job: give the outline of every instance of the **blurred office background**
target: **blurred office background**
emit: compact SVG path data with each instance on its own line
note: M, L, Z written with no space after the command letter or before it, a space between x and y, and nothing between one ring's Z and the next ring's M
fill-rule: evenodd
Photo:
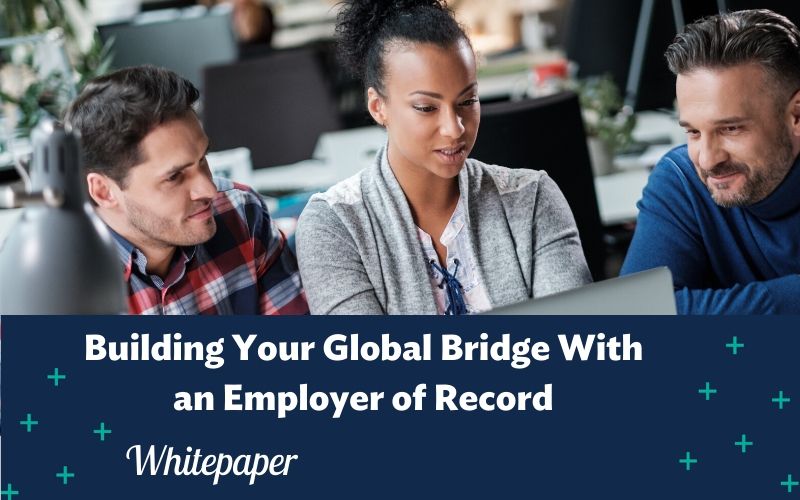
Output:
M292 233L294 220L310 192L322 190L368 165L385 138L366 113L363 89L336 62L333 38L337 7L336 0L2 0L0 18L0 184L20 183L19 166L30 152L28 133L43 111L57 117L87 79L115 68L146 63L169 67L195 82L202 95L198 111L214 148L209 161L217 173L254 186L268 198L286 233ZM800 3L758 0L451 0L449 4L467 29L479 58L479 89L484 115L473 157L511 167L544 169L557 181L575 213L589 264L596 279L616 275L636 220L636 205L650 169L665 151L684 140L674 116L674 79L665 66L662 52L685 23L726 9L771 8L800 23ZM0 210L0 252L3 238L18 211Z

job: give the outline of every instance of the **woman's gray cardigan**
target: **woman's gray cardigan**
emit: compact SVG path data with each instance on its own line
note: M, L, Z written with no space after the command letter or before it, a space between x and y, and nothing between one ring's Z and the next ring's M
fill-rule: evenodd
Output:
M384 148L377 156L374 165L322 193L313 196L299 219L296 236L299 267L312 314L438 314L428 274L428 266L406 198L387 161ZM555 183L542 171L503 168L468 158L458 180L474 251L492 306L497 307L578 287L591 280L570 208Z

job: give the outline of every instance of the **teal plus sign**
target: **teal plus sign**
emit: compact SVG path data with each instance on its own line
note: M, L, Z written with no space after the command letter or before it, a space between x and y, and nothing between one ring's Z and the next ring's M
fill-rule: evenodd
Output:
M7 488L6 490L0 490L0 496L7 496L6 500L12 500L12 496L14 495L18 495L20 491L13 490L12 487L11 483L8 483Z
M797 486L800 485L800 482L792 480L792 475L788 474L787 480L780 483L783 486L787 486L787 492L791 494L793 486Z
M20 425L28 426L27 427L27 432L30 433L33 425L37 425L40 423L36 420L32 420L30 412L29 414L28 412L26 420L19 421Z
M104 422L100 422L100 427L99 429L95 429L94 428L93 433L101 435L100 436L100 440L103 441L105 440L105 435L113 432L109 429L105 429L105 425Z
M778 403L780 411L784 408L784 403L788 403L792 400L789 398L784 398L783 393L781 389L777 398L772 398L771 401L775 403Z
M73 477L76 475L73 473L69 473L68 470L67 466L63 466L63 472L59 473L56 473L55 476L63 479L63 484L67 486L68 480L68 479Z
M686 466L686 470L689 471L691 470L691 465L698 462L698 460L696 459L691 458L690 453L688 450L686 453L686 457L683 459L679 459L678 462L680 463L684 463Z
M733 355L737 355L738 351L739 348L743 348L744 344L738 342L738 337L734 336L731 343L725 344L726 349L727 348L731 348L732 352Z
M710 395L712 394L716 394L718 390L710 388L710 384L711 383L707 382L705 384L705 388L703 389L698 390L698 393L705 394L705 397L706 401L710 400Z
M59 369L55 367L53 375L51 374L47 375L47 378L53 380L54 382L54 386L58 387L59 383L59 379L60 380L66 379L66 375L62 374L59 374Z
M746 439L746 435L742 433L741 440L734 443L737 446L741 446L742 450L742 454L746 452L746 447L749 446L753 445L753 441L747 441Z

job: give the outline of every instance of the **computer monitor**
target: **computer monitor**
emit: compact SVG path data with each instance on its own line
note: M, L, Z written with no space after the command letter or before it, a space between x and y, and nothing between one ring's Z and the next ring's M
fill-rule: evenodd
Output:
M201 8L177 9L148 12L140 15L130 22L97 26L103 42L113 37L113 68L119 68L148 64L168 68L188 79L202 90L202 70L208 66L229 63L236 60L238 56L237 44L231 23L231 12L229 8L208 10Z
M321 133L342 129L335 98L316 48L307 48L277 51L263 57L206 68L204 72L203 122L206 133L212 138L212 147L216 150L244 147L250 148L254 169L286 165L312 158L315 146Z

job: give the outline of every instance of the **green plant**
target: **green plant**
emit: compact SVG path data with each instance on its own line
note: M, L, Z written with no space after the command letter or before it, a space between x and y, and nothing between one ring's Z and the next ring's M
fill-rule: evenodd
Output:
M0 36L22 37L43 32L57 27L64 33L64 43L70 66L75 70L69 75L62 71L44 72L34 64L32 45L22 44L0 52L0 66L7 65L14 66L11 73L17 75L34 75L26 80L27 85L20 89L18 85L0 85L0 103L12 104L12 108L5 107L5 111L13 113L9 118L16 128L23 131L30 130L43 112L61 118L75 89L80 90L87 81L108 71L111 63L110 44L103 44L95 32L90 45L82 51L78 46L76 29L67 14L66 3L71 1L74 7L85 8L85 0L4 0L0 5Z
M72 26L68 21L67 15L62 0L7 0L0 3L0 35L6 37L23 35L45 31L50 28L61 27L69 39L76 36ZM77 0L81 6L85 8L85 0Z
M112 47L113 45L113 39L103 44L97 32L95 32L92 43L88 50L74 63L75 69L79 76L79 80L77 86L79 90L90 80L106 73L110 70L113 59Z
M623 106L623 101L619 91L611 76L605 75L598 77L592 77L577 82L574 87L579 94L587 136L596 137L608 145L612 152L618 151L627 147L633 142L632 133L636 123L635 116L631 110Z
M19 117L16 124L16 128L23 132L32 130L43 112L56 117L60 117L67 106L69 93L65 79L60 73L54 72L44 78L33 81L20 96L13 96L4 91L0 90L0 100L7 101L17 107Z

